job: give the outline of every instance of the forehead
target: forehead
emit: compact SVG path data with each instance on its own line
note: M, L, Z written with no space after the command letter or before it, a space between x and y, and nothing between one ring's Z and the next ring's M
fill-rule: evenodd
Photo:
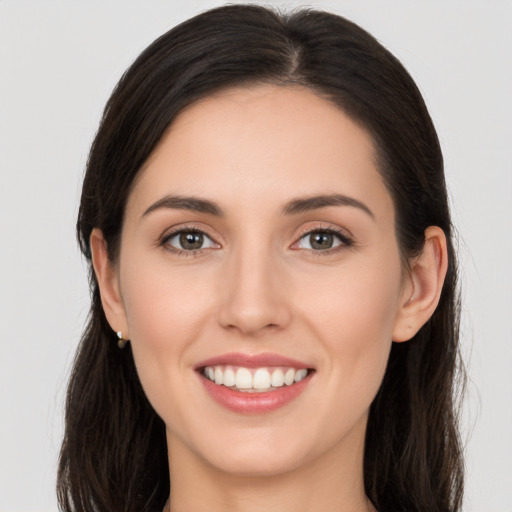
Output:
M148 203L167 193L188 195L192 193L206 196L217 201L232 202L234 197L249 200L264 197L268 201L285 202L289 195L299 196L320 194L343 193L364 201L392 202L376 167L375 148L370 136L338 107L305 88L261 85L248 88L235 88L222 91L201 100L183 110L173 122L142 170L133 192L139 202Z

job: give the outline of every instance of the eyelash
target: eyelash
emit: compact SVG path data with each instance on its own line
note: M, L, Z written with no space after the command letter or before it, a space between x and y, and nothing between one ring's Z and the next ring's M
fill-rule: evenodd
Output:
M306 230L301 233L294 245L304 238L315 233L324 234L330 234L336 237L342 243L332 248L321 250L305 249L315 256L320 257L324 255L329 255L353 246L354 242L352 238L345 232L332 227L318 226L314 228ZM179 249L169 244L169 240L183 233L200 234L207 238L216 244L210 236L204 231L193 226L189 227L185 226L166 234L160 240L158 245L175 254L187 257L195 257L201 255L210 248L205 248L190 250Z
M344 231L332 227L322 226L316 226L316 227L308 229L301 233L297 241L292 245L296 245L298 242L306 237L316 233L319 234L330 234L337 238L341 242L339 245L332 248L321 250L306 249L312 255L316 257L320 257L337 253L354 245L354 240Z
M214 243L213 239L204 231L192 226L190 227L185 226L166 234L160 240L158 245L161 246L166 250L179 256L191 257L195 257L200 256L208 249L206 248L199 249L193 250L189 250L179 249L170 245L168 242L173 238L183 233L200 234L209 239Z

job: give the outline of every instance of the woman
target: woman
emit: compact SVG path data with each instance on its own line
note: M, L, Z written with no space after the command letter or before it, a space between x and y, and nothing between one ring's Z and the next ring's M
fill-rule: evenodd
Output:
M58 490L63 510L193 510L460 511L463 467L453 406L458 354L456 270L441 153L436 133L417 87L399 62L368 34L348 20L326 13L307 10L284 16L262 7L237 5L213 9L174 28L147 48L122 78L109 101L88 161L77 227L81 248L91 265L92 308L69 385L65 437L61 453Z

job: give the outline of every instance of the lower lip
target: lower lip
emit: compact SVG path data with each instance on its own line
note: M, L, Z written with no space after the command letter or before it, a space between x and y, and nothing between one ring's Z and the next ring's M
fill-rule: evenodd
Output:
M276 390L264 392L242 392L233 390L225 386L215 384L200 373L198 374L204 387L213 399L222 406L229 410L237 413L254 414L270 412L284 406L300 395L308 385L314 373L310 371L306 377L302 380L289 386L284 386Z

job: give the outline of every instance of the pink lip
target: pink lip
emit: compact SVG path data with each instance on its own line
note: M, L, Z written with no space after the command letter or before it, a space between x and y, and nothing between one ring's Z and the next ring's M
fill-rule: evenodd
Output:
M300 361L272 353L251 354L235 353L226 354L210 358L201 362L195 366L195 370L209 366L224 365L239 366L247 368L272 367L280 367L278 366L292 367L296 369L311 368L311 365L309 365Z
M311 372L302 380L289 386L284 386L275 390L271 391L252 393L237 391L231 389L223 385L217 385L198 372L198 375L204 387L211 397L219 404L229 410L237 413L254 414L265 413L273 411L287 404L300 395L306 388L315 372Z
M196 365L195 368L202 384L210 396L219 404L229 410L237 413L254 414L270 412L287 404L300 395L306 389L316 371L310 371L308 375L302 380L289 386L284 386L274 390L252 393L233 390L225 386L216 384L204 376L201 371L204 367L222 365L236 366L248 368L273 367L292 367L296 369L312 369L311 365L294 359L271 353L252 354L234 353L229 353L204 360Z

